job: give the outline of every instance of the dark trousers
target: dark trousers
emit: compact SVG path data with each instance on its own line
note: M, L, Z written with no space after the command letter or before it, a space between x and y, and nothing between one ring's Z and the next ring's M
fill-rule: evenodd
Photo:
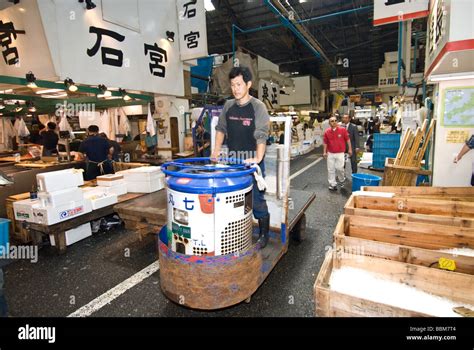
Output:
M357 173L357 155L354 151L351 157L349 158L351 163L351 169L353 174L356 173Z
M252 195L253 197L253 214L256 219L260 219L269 215L268 208L264 195L265 191L259 191L257 183L254 178L253 185ZM262 176L265 176L265 168L264 161L262 161L259 165L261 169L262 173Z

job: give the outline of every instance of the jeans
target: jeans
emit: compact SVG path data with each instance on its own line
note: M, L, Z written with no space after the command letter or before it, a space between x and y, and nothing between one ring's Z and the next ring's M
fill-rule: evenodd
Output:
M265 199L264 196L265 191L260 191L258 188L256 180L254 178L253 183L253 188L252 192L253 200L253 214L254 216L257 220L269 215L267 204ZM265 175L265 168L264 161L262 161L259 165L261 169L263 178Z
M7 317L8 314L8 310L6 301L4 293L4 281L3 270L4 269L0 268L0 317Z

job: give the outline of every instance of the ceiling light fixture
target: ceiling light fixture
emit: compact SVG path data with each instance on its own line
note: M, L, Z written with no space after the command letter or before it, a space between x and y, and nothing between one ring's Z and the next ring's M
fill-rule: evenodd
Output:
M131 100L131 97L127 94L126 90L119 88L119 92L122 96L123 100L127 101Z
M174 39L175 33L171 31L166 31L167 40L171 42L174 42Z
M64 84L68 90L72 92L76 92L78 89L74 82L71 78L67 78L64 80Z
M37 88L37 86L35 82L36 80L36 78L32 72L33 71L29 71L26 75L27 87L32 88Z
M106 97L108 97L112 96L112 92L109 90L108 89L104 84L100 84L98 87L101 91L103 96Z

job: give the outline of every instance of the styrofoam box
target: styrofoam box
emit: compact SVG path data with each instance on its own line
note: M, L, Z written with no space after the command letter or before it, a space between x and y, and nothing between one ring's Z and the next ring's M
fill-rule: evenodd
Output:
M100 196L106 194L106 188L101 186L98 186L94 187L83 187L82 189L84 198L90 198L96 196Z
M106 175L99 176L95 179L97 180L97 184L101 186L114 186L125 182L123 174L108 174Z
M80 201L84 198L82 189L77 187L75 188L68 189L51 192L38 192L38 196L43 206L59 206L66 203L71 202Z
M126 184L127 188L127 192L132 193L150 193L155 192L162 189L164 186L164 176L161 178L157 178L154 180L149 181L145 182L128 182L128 180Z
M117 195L111 193L107 194L108 193L103 193L103 194L86 197L86 199L90 201L92 208L92 210L96 210L113 204L116 204L118 201Z
M89 208L85 204L83 199L82 201L72 202L61 205L56 207L50 206L39 206L33 208L33 214L35 218L35 222L39 224L48 225L52 225L87 213Z
M120 185L124 185L126 182L123 178L119 180L109 181L101 181L97 180L97 184L98 186L107 187L111 187Z
M91 225L90 223L86 223L75 228L67 231L65 232L66 244L68 246L77 242L92 235ZM54 235L50 235L50 241L52 246L55 246L55 242Z
M124 183L112 186L107 187L97 186L103 188L107 194L114 194L118 196L123 195L127 193L127 186L125 182Z
M41 206L41 202L37 199L33 200L29 199L24 199L26 200L22 200L13 202L14 213L16 221L20 221L35 222L35 218L33 214L33 210L35 207L39 207Z
M147 182L152 180L158 177L164 176L165 175L161 172L161 168L156 166L149 166L143 167L134 168L123 171L115 173L118 174L123 175L126 182L141 182L145 181Z
M36 174L37 182L40 191L45 192L52 192L76 187L80 186L84 184L83 175L82 176L83 170L81 169L67 169L51 172Z

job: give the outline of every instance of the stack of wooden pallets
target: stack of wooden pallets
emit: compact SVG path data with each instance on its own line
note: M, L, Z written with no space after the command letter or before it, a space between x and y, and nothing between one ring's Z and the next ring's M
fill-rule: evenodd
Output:
M383 183L386 186L414 186L418 175L431 175L430 171L423 170L421 166L424 156L434 130L435 122L433 119L428 127L428 123L426 119L421 128L419 128L414 132L410 129L408 129L400 145L399 150L395 159L388 158L386 159Z
M316 316L434 316L429 311L425 312L394 306L389 298L377 301L331 289L331 274L339 269L350 267L369 272L382 279L402 283L433 295L444 297L452 301L456 307L450 310L464 316L472 315L473 310L465 309L465 305L474 305L474 255L465 252L474 248L474 188L408 187L366 187L372 196L351 196L346 205L334 233L334 249L326 257L314 286ZM392 193L387 198L379 192ZM358 286L353 286L353 290L357 290Z

